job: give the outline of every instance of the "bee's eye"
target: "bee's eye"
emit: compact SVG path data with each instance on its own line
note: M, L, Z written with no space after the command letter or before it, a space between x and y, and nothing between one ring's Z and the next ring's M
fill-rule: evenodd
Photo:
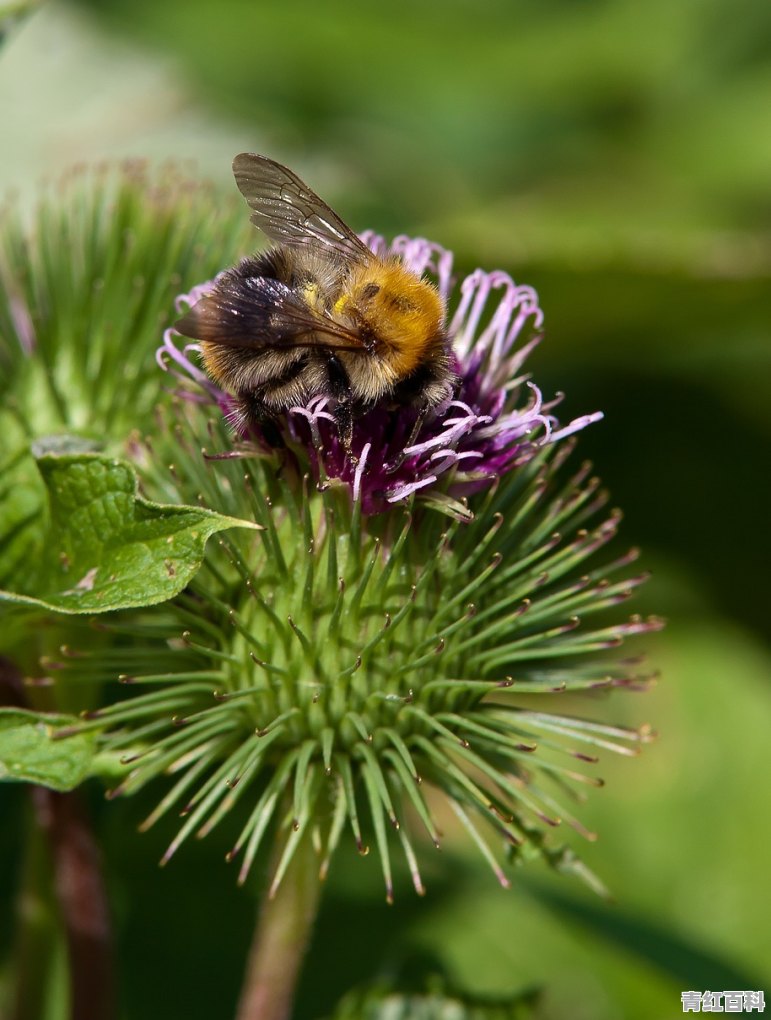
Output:
M381 289L379 285L373 282L371 282L362 288L361 296L363 300L371 300Z

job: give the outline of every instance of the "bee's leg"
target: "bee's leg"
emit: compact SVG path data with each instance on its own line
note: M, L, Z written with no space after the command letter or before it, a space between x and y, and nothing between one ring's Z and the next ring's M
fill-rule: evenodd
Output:
M282 475L287 465L290 454L280 430L278 421L265 406L259 395L253 392L241 392L236 399L237 416L233 422L237 432L241 433L245 432L252 440L257 440L256 431L263 445L276 452L278 458L277 479Z
M257 429L267 445L272 449L285 449L285 443L277 421L266 408L263 402L256 393L245 392L239 394L236 400L236 413L233 423L237 431L253 432Z
M352 450L353 428L354 422L352 402L349 400L338 401L334 413L341 442L348 458L353 465L358 464L358 457L354 454Z
M420 409L410 432L410 434L396 460L386 465L385 470L386 474L393 474L402 464L407 456L406 450L413 446L422 428L428 414L428 407L424 405Z
M259 422L259 426L266 443L273 449L285 449L286 445L277 422L271 418L264 418Z
M353 429L354 424L353 405L353 396L348 375L342 363L331 353L327 353L327 366L330 391L335 400L334 414L340 439L349 460L354 465L358 464L358 458L352 451Z

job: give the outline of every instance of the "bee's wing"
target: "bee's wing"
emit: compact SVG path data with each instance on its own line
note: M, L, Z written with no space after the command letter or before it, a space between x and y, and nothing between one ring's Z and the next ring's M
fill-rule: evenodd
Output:
M336 255L348 261L365 263L373 259L373 254L350 228L292 171L280 164L263 156L251 153L243 153L236 156L233 162L233 171L237 185L252 211L251 221L262 230L273 242L297 248L314 247L329 255Z
M175 323L175 329L186 337L227 346L257 350L279 347L313 347L332 351L367 352L367 347L357 335L338 323L316 312L284 284L276 280L262 277L225 277L217 282L212 292L202 297L184 317Z

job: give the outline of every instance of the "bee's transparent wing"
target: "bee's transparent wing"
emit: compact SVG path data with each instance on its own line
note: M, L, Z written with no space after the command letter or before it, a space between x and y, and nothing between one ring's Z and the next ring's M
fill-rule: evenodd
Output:
M251 221L265 233L273 242L297 248L314 247L325 253L358 263L365 263L374 257L372 253L349 227L292 171L267 157L251 153L243 153L236 156L233 162L233 171L237 185L252 211Z
M312 347L333 351L366 352L367 348L358 336L336 322L316 312L284 284L276 280L262 277L226 276L217 281L211 293L202 297L184 317L175 323L175 330L188 337L225 346L257 350L280 347Z

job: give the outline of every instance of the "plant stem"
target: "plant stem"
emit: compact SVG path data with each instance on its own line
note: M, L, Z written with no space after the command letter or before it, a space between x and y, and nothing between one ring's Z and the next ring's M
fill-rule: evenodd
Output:
M16 1002L12 1016L18 1020L39 1015L46 992L45 974L54 950L54 923L51 900L56 899L67 950L70 994L70 1016L79 1020L108 1020L115 1015L114 976L111 930L106 889L99 851L86 808L78 792L60 793L35 785L29 787L35 820L27 853L26 874L19 902L21 926L16 984ZM0 656L0 705L28 707L21 670L10 660ZM41 833L47 843L47 855L41 843Z
M99 851L87 817L85 808L76 792L59 793L40 787L32 787L32 793L39 826L46 833L50 849L55 892L63 922L69 963L71 1016L80 1020L106 1020L115 1015L111 927Z
M59 931L53 894L50 879L50 864L44 838L30 811L28 819L28 834L25 839L20 887L17 896L15 945L11 967L12 980L7 1013L8 1020L34 1020L44 1015L52 984Z
M259 918L248 959L245 979L236 1020L287 1020L291 1015L296 983L303 957L309 941L320 897L319 861L311 842L310 835L306 833L299 844L280 885L272 899L267 892L261 906Z

